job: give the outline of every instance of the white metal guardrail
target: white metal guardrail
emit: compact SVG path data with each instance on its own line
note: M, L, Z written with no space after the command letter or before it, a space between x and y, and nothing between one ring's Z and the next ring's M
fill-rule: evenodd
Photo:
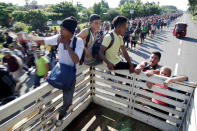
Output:
M103 65L94 67L82 66L78 69L75 91L72 104L68 111L68 114L61 127L55 127L56 117L58 113L58 109L61 105L62 101L62 95L61 91L53 88L46 83L40 87L11 102L4 106L0 107L0 130L6 131L13 130L37 130L41 129L46 130L52 129L57 130L62 130L75 118L84 110L86 109L91 102L95 103L131 117L138 120L163 130L173 131L174 130L180 130L186 127L187 119L186 119L188 107L193 94L195 85L191 83L174 83L170 84L168 89L159 88L154 85L151 90L146 87L146 81L162 85L166 78L158 76L154 76L149 78L142 73L140 75L132 74L125 70L108 71ZM171 107L157 104L151 101L151 97L169 104ZM158 92L167 95L167 97L163 97L152 92Z

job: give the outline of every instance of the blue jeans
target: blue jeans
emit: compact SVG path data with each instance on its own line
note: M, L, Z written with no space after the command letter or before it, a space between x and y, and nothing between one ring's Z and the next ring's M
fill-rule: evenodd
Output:
M43 76L39 76L36 74L34 78L34 86L36 87L40 86L40 79L44 77L44 74Z
M73 84L71 89L67 90L63 90L63 105L60 107L59 112L59 119L62 119L67 113L67 111L69 107L72 103L73 94L74 94L76 80L74 80Z

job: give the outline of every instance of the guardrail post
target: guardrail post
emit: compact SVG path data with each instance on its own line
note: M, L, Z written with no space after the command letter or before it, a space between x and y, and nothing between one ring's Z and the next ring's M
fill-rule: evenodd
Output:
M134 75L131 75L131 79L129 93L130 94L129 101L129 113L132 114L133 114L134 107L135 101L135 96L134 92L136 77L135 79L136 74L132 74Z
M95 81L94 76L95 78L95 67L90 67L90 73L91 71L90 76L90 84L91 98L93 102L93 97L95 94L95 84L94 86Z

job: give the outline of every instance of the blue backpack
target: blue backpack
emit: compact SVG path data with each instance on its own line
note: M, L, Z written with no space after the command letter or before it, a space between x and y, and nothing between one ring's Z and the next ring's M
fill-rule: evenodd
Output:
M76 68L74 65L73 67L65 64L62 64L58 62L54 68L52 70L50 74L47 79L47 82L55 88L63 90L69 90L73 88L74 88L75 83L76 79ZM75 51L77 39L78 38L74 37L72 50Z

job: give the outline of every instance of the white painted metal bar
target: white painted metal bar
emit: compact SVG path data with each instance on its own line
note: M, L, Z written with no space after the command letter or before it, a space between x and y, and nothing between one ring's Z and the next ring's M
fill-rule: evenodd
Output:
M87 99L83 104L80 104L82 105L78 107L80 108L78 108L67 117L63 122L62 126L58 127L55 128L54 131L61 131L65 129L78 115L86 109L91 102L91 99Z
M14 113L18 111L19 110L23 110L24 107L29 104L40 98L45 94L55 88L53 88L47 85L49 84L46 83L32 91L24 95L1 107L0 108L0 121L4 119Z
M26 117L30 114L33 114L33 112L38 111L40 107L42 107L44 103L46 103L50 101L60 94L61 92L60 90L56 90L56 91L42 101L38 103L32 105L32 106L25 110L21 112L20 113L20 114L16 116L11 120L8 121L0 127L0 130L7 129L9 128L20 121L21 120L25 118L28 118Z
M77 73L76 74L82 73L83 72L89 69L90 69L90 67L86 65L82 65L84 66L79 66L77 69Z
M110 88L112 87L101 86L103 85L94 84L94 87L100 89L104 90L111 93L117 94L123 96L127 98L129 98L130 94L123 91L119 91L115 89Z
M107 101L99 97L95 96L93 98L94 103L95 103L102 106L115 111L118 112L122 113L123 114L128 115L129 111L128 107L122 106L118 104L111 101Z
M144 98L137 96L136 95L135 101L137 101L145 104L145 105L154 107L167 112L178 115L178 116L183 117L184 112L181 112L167 106L163 106L159 104L157 104Z
M70 113L63 122L62 127L55 127L54 121L51 125L47 125L47 121L54 119L58 113L58 109L62 103L62 92L54 88L46 83L40 87L11 102L4 106L0 107L0 121L8 117L17 111L22 110L19 114L1 125L0 126L0 130L10 129L19 121L23 120L20 125L16 128L16 131L28 129L35 130L42 128L45 130L52 128L57 131L62 130L74 119L84 110L86 109L91 101L102 106L123 114L131 117L158 128L162 130L169 130L171 131L178 130L184 120L188 119L187 114L185 117L185 114L188 108L190 98L196 86L196 83L187 82L183 82L173 83L169 84L169 87L184 92L188 94L183 94L179 92L175 92L167 89L164 89L153 86L151 90L157 92L179 99L184 100L184 103L146 91L139 88L148 89L144 81L149 81L153 83L159 84L163 84L166 79L165 77L157 76L147 77L143 72L139 75L134 74L130 74L128 70L116 70L110 71L111 75L107 73L108 69L104 65L100 65L95 67L82 66L78 67L77 74L76 82L75 91L73 98L73 104L69 108L67 112ZM158 100L162 101L180 108L185 110L181 111L169 107L160 105L153 102L137 94L139 94L150 98L154 98ZM163 113L155 109L155 108L177 115L181 118L176 118ZM166 122L159 119L158 117L175 123L175 125ZM24 110L24 107L28 105L33 102L36 102L28 108ZM37 120L41 120L33 127L30 125ZM114 74L117 73L125 76L126 77L121 77ZM55 111L48 113L51 108L55 108ZM51 91L51 94L43 98L43 96ZM43 106L50 102L51 100L51 104L47 106ZM142 106L140 103L144 103L147 107ZM123 97L119 97L115 96L116 93L117 94ZM120 91L116 90L120 87ZM119 80L123 83L118 83ZM28 119L22 120L28 117ZM194 99L191 100L193 103ZM183 126L185 129L186 125ZM129 85L124 84L128 83ZM152 106L154 109L151 109Z
M97 82L104 83L102 84L107 84L111 86L115 86L114 87L126 90L129 90L129 88L133 88L132 87L125 85L113 82L109 80L99 78L95 78L93 79ZM99 84L100 83L98 83L98 84Z
M152 126L157 128L161 130L168 131L177 131L178 129L177 127L172 125L168 123L155 118L149 115L147 115L138 111L134 110L132 114L129 114L129 116L135 119L145 123Z
M95 90L94 93L103 97L103 98L107 98L115 101L120 103L127 104L128 106L129 102L129 101L121 98L119 97L114 96L101 92L97 90Z
M88 72L77 77L76 82L76 84L82 81L91 74L91 71L88 71Z
M145 82L141 82L137 81L135 82L135 86L142 87L144 89L148 89L152 91L158 92L162 94L168 94L168 96L169 96L180 99L184 100L188 100L189 98L189 96L185 94L180 93L170 90L161 88L154 85L153 85L151 89L148 88Z
M158 84L163 85L165 80L168 78L166 77L155 75L151 76L153 77L148 77L143 73L139 74L141 75L135 75L135 79L136 77L137 81L142 80L147 81ZM169 86L171 88L186 92L191 93L194 89L193 87L192 89L193 85L192 83L191 85L192 87L189 86L185 86L181 84L175 83L170 83Z
M122 81L128 83L130 83L132 80L125 78L114 75L109 74L102 72L98 71L94 71L96 75L100 75L101 76L105 78L103 79L110 79L118 81Z
M185 104L181 102L176 101L166 97L163 97L159 95L153 93L147 92L147 91L135 88L134 91L136 93L141 94L148 97L157 99L158 100L172 105L176 106L180 108L184 108L185 109L187 107L186 104Z
M176 122L174 123L180 124L181 122L181 120L174 117L169 117L171 116L162 113L153 109L149 108L147 108L139 104L134 104L134 108L136 108L144 112L148 112L146 113L151 114L164 119L167 120L168 120L172 122Z

